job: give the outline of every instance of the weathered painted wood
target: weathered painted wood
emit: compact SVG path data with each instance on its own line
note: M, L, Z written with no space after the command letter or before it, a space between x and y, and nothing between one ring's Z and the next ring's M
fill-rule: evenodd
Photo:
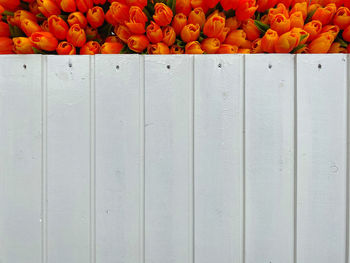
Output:
M41 202L42 192L41 182L42 176L42 128L41 124L42 120L42 56L30 55L32 56L1 56L0 69L0 263L38 263L42 260L42 206Z
M298 132L297 157L298 170L297 189L297 263L303 263L316 262L320 263L337 262L345 262L346 254L346 228L347 168L347 121L348 117L347 104L347 61L345 55L322 56L318 55L298 56L297 63Z
M47 189L48 201L47 205L48 213L48 263L67 263L90 262L90 178L91 174L90 165L90 115L90 60L94 57L82 56L48 56L47 61L47 87L48 91L47 114Z
M97 263L131 263L143 261L143 179L143 109L143 63L143 57L126 55L106 56L96 56L95 80L96 90L96 224L96 235Z
M292 263L294 251L294 62L294 57L289 55L257 55L255 56L246 56L245 80L246 142L246 172L245 196L246 204L246 245L245 249L246 263L267 262L277 262Z
M243 56L229 55L221 56L195 56L195 96L194 147L195 189L195 262L208 263L218 262L222 263L243 262L243 148L243 81Z
M193 150L193 56L145 56L145 209L145 251L146 263L191 263L193 250Z

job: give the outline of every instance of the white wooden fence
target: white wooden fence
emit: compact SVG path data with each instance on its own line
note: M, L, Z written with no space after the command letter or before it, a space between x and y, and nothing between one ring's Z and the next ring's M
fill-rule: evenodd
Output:
M139 56L135 55L61 56L0 56L0 263L349 263L349 257L349 125L349 59L344 55L305 55Z

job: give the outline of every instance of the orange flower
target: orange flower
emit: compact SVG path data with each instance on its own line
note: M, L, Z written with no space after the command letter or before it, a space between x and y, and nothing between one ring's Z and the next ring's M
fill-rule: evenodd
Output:
M180 13L175 15L173 20L172 22L172 26L174 29L177 35L179 35L181 32L184 26L187 25L187 18L184 14Z
M315 39L308 45L308 52L311 53L328 53L329 50L334 40L334 36L330 33L323 33L320 35Z
M325 32L331 33L334 37L335 39L340 31L339 27L336 25L328 25L324 27L323 28L321 32L322 33L327 33Z
M253 41L258 38L259 38L261 33L260 31L255 24L253 19L249 19L244 23L243 24L243 29L246 34L246 36L248 40Z
M79 11L83 13L85 13L90 9L93 7L93 1L91 0L74 0L76 1L76 5Z
M209 6L207 4L206 0L191 0L191 5L193 9L199 7L201 7L206 14L209 8Z
M276 41L275 46L275 52L278 53L287 53L291 52L294 48L298 46L300 39L300 35L289 31L280 36L278 40Z
M176 13L179 14L177 13L182 13L186 15L187 16L188 16L192 9L191 5L191 1L189 0L176 0Z
M326 25L330 23L333 17L336 12L336 5L334 4L330 4L323 8L318 8L312 17L312 20L318 20L323 24L321 25Z
M186 43L194 41L198 39L200 34L200 27L198 24L194 25L192 24L188 24L182 29L181 34L181 39Z
M101 48L99 43L95 41L90 41L86 43L85 43L83 47L80 50L80 54L83 55L90 55L99 54Z
M231 30L229 29L231 28L225 27L221 34L217 37L221 43L225 41L228 34Z
M273 8L269 9L268 16L268 21L271 22L274 16L278 14L282 14L287 18L289 18L289 14L287 9L286 8L284 4L280 3L279 3L276 8Z
M116 36L109 36L105 39L105 43L106 42L121 43L122 45L122 41Z
M233 31L229 33L224 43L227 44L234 45L239 47L243 45L246 39L246 33L242 30L233 30Z
M219 15L217 11L216 13L209 17L205 23L203 28L203 32L206 36L216 38L221 34L225 27L225 18Z
M147 7L147 0L126 0L127 5L132 6L137 6L141 8L142 10L146 5Z
M71 26L67 34L67 41L72 44L76 47L82 47L86 42L86 34L84 30L84 29L81 28L79 24L75 24Z
M21 22L21 29L26 35L26 36L30 37L33 33L42 31L42 28L35 22L29 19L23 19Z
M308 23L304 26L304 30L310 34L309 39L309 41L312 41L314 39L321 33L322 29L322 24L321 22L317 20L314 20Z
M261 41L261 47L264 52L273 53L274 53L275 47L276 42L277 42L279 37L276 31L272 30L273 29L268 29L264 36L263 37Z
M272 8L277 4L277 0L258 0L257 4L258 6L258 11L260 12L264 12L271 8Z
M300 41L299 45L306 44L307 40L308 41L310 34L304 30L300 28L294 28L290 31L299 35L299 39L304 38Z
M9 26L8 24L4 22L0 22L0 37L10 37L10 33Z
M13 40L9 38L5 37L0 37L0 54L13 54Z
M4 7L4 9L8 10L13 11L20 5L20 0L0 0L0 5Z
M236 11L236 15L238 20L244 21L253 16L258 7L256 5L256 0L239 0L238 7Z
M157 55L164 54L170 54L170 52L169 47L164 43L160 42L155 44L150 44L147 49L148 54L159 54Z
M292 14L291 13L290 20L290 28L303 28L304 26L304 21L302 13L299 11L296 12Z
M155 22L151 21L151 24L147 27L146 34L148 38L151 43L157 43L163 40L163 33L160 27Z
M219 49L218 48L217 54L233 54L238 53L238 47L233 45L226 44L222 44Z
M145 33L145 24L148 20L147 16L145 14L140 7L136 6L132 6L129 11L130 19L130 21L129 22L125 22L125 24L129 29L132 33L137 34L141 34Z
M201 46L199 42L197 41L193 41L188 43L187 43L185 47L185 53L188 54L203 54L204 52L201 48Z
M219 49L221 44L219 40L220 39L214 38L208 38L204 40L203 40L201 44L201 47L204 52L208 54L215 54Z
M342 36L345 41L350 42L350 25L343 31Z
M241 44L240 48L252 49L251 48L252 46L252 42L248 40L246 40Z
M238 19L234 16L235 17L231 17L227 19L226 20L225 27L227 27L231 30L230 31L238 29L241 25L241 21L237 20Z
M22 37L17 37L13 39L14 48L13 49L16 54L34 54L33 47L33 45L29 39L30 38Z
M127 43L127 42L129 38L129 36L130 38L132 34L131 31L128 29L129 28L123 25L121 25L116 29L118 30L115 30L116 35L125 43Z
M36 16L31 13L27 11L23 10L17 10L14 14L13 21L16 26L20 27L21 25L22 20L27 19L31 20L32 21L37 22Z
M238 51L239 54L251 54L251 49L241 48L239 48Z
M292 0L279 0L279 2L285 6L287 8L289 8L291 6L292 2Z
M55 51L58 44L58 40L49 32L34 32L29 39L36 48L47 51Z
M68 17L68 19L67 21L70 26L74 26L72 25L77 24L82 28L86 28L88 22L87 21L86 17L80 12L73 12L75 13L71 13Z
M166 45L171 46L175 43L176 38L176 34L174 30L171 26L167 26L163 28L163 41Z
M261 44L262 39L260 38L258 38L252 42L251 49L251 53L255 54L259 53L263 53L262 47Z
M57 5L55 1L51 0L37 0L38 6L38 8L43 15L48 18L49 17L52 15L59 15L61 12L60 8Z
M276 14L273 18L270 25L272 30L276 31L279 35L281 35L286 32L290 30L290 19L288 19L282 14Z
M66 12L71 13L76 11L76 4L75 0L61 0L60 2L60 6L63 11Z
M180 47L177 45L173 45L170 49L170 53L173 54L184 54L184 49Z
M156 3L154 7L155 9L155 13L153 16L154 21L160 26L165 26L170 24L172 20L173 16L173 12L172 11L169 7L162 3Z
M88 41L92 40L96 40L98 36L98 32L97 29L93 28L89 26L87 26L86 30L85 28L86 37Z
M188 19L188 23L191 24L199 24L199 25L202 29L204 25L206 20L205 14L202 8L196 8L190 12Z
M129 20L129 8L127 5L117 2L113 2L110 7L108 12L106 13L106 17L107 21L113 25L116 25L117 23L122 24L127 21ZM112 20L113 21L108 21L109 14Z
M307 2L303 2L301 3L296 3L290 12L290 16L291 15L297 12L301 12L302 14L302 16L304 21L307 17L308 11Z
M61 42L60 42L56 49L57 54L60 55L74 55L76 54L76 50L74 46L72 44L65 41Z
M148 44L149 46L149 41L147 37L143 35L132 35L128 40L128 47L132 50L138 53L140 53L147 48Z
M315 12L313 11L317 11L315 10L321 7L323 6L319 4L311 4L308 8L308 14L313 13Z
M121 50L123 49L124 45L118 42L105 42L101 47L101 54L120 54Z
M237 10L239 0L220 0L221 5L225 11L227 11L231 9L235 10L236 8ZM277 1L275 0L274 0L272 1Z
M94 6L93 8L88 10L87 15L87 20L89 23L93 28L97 28L103 25L104 21L104 13L103 9L99 6Z
M36 15L40 13L40 10L38 9L38 5L37 1L34 1L30 3L29 6L29 10L31 14ZM0 11L0 16L1 14L1 10ZM1 6L0 8L1 9Z
M49 32L50 32L48 22L48 20L45 20L41 25L42 31Z
M348 8L344 7L340 7L337 11L334 17L333 22L336 25L342 30L343 30L348 26L350 25L350 11Z
M346 48L340 46L342 45L338 42L334 42L331 46L328 52L329 53L348 53Z
M209 8L213 8L218 4L220 0L206 0L206 4L207 4Z
M66 22L61 18L57 16L54 15L49 17L48 22L49 31L59 40L63 40L66 39L67 31L68 33L69 28Z
M338 9L341 5L345 4L343 3L349 1L347 0L322 0L324 1L324 5L331 4L329 3L334 3L337 7Z

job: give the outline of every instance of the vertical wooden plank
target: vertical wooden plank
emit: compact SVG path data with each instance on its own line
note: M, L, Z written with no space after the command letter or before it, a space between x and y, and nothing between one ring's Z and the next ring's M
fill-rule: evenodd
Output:
M297 263L303 263L316 262L320 263L337 262L345 262L346 250L346 176L347 112L347 68L345 55L309 55L307 56L298 56L297 62L298 132L298 148L297 161L298 165L297 194Z
M145 187L146 191L145 218L145 243L146 263L192 263L193 243L193 220L192 216L193 196L193 89L193 56L145 56L145 165Z
M42 150L42 128L41 124L42 118L42 77L41 56L35 55L28 56L0 56L0 176L0 263L37 263L42 262L42 215L41 188L42 166L41 158Z
M49 56L47 72L48 97L47 114L47 153L48 225L48 263L74 263L90 261L90 56Z
M143 64L140 68L141 56L126 55L106 56L96 56L95 82L96 86L96 207L97 263L126 263L143 262L142 256L143 240L143 147L142 135L144 130L143 123Z
M230 56L195 56L195 63L195 134L194 138L195 196L195 262L206 263L218 262L223 263L242 262L243 240L243 80L243 56L229 55Z
M292 263L294 250L294 62L294 57L289 55L258 55L254 56L246 56L246 102L245 106L246 112L246 263L267 262L277 262Z

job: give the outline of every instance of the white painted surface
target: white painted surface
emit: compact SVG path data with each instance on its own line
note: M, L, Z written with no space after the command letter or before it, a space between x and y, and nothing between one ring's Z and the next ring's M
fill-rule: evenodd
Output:
M298 57L297 71L298 99L298 160L298 193L297 200L298 204L297 239L297 263L303 263L316 262L320 263L337 262L345 262L347 227L346 217L347 179L347 151L346 147L347 137L347 121L348 117L347 106L347 64L345 55L334 55L332 56L316 56Z
M142 262L143 236L143 149L142 135L143 131L143 68L139 63L144 60L139 56L102 56L96 56L95 80L96 96L96 230L97 263L127 263Z
M47 177L48 201L47 205L48 215L48 263L74 263L89 262L90 258L90 132L90 60L94 57L82 56L48 56L47 61L47 128Z
M145 56L145 195L145 255L146 263L192 263L193 239L193 219L192 215L193 193L193 109L193 56Z
M229 55L225 56L195 56L195 126L194 140L195 193L195 254L196 262L207 263L219 262L223 263L242 262L243 236L243 125L243 56Z
M294 238L294 63L294 57L289 55L257 55L255 56L246 56L245 91L246 155L246 190L245 194L246 202L246 263L269 262L275 262L292 263L294 250L293 242Z
M42 254L41 207L41 179L42 173L41 164L42 143L41 114L42 107L41 56L6 56L0 58L0 177L0 263L36 263L41 261Z

